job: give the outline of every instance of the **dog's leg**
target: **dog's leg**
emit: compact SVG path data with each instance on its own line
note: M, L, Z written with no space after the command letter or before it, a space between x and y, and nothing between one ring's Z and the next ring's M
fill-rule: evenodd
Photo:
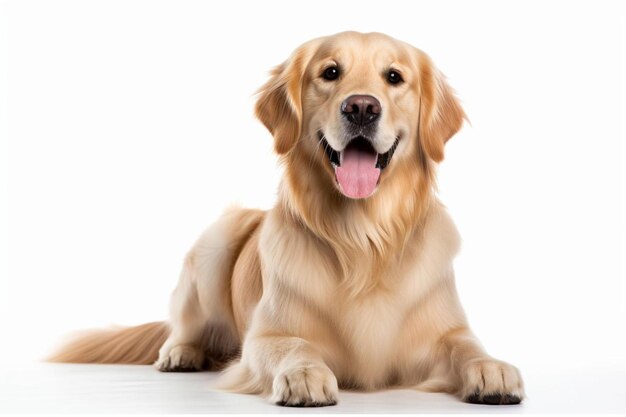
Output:
M338 386L337 379L325 361L321 352L330 350L302 338L291 336L273 326L265 326L269 323L276 323L280 318L269 319L268 311L277 303L269 302L270 306L260 306L256 309L252 327L248 332L244 342L241 360L228 368L219 381L219 388L234 392L262 394L268 396L270 401L279 405L297 407L312 407L332 405L336 404L338 395ZM290 312L285 313L284 308L280 315L290 317ZM320 344L321 337L310 339ZM309 322L315 327L314 322ZM300 313L306 315L305 311Z
M230 211L204 232L186 257L178 284L171 297L170 312L171 334L159 351L159 358L154 365L161 371L197 371L210 364L214 358L206 356L208 352L220 359L237 351L240 343L235 326L230 299L230 281L234 262L245 242L260 223L264 215L260 210L240 210Z
M279 405L297 407L313 407L333 405L337 403L338 391L338 386L336 377L324 361L317 349L310 342L298 337L291 337L273 334L254 335L246 341L247 345L244 349L245 362L250 368L253 374L260 376L272 387L270 401Z
M170 323L172 331L169 337L159 351L159 358L154 365L162 372L173 372L196 371L202 369L204 358L203 350L201 344L202 336L209 319L205 314L199 303L196 278L194 279L198 272L191 256L187 256L178 284L171 297L170 306Z
M519 370L510 364L495 359L487 355L474 335L466 328L460 328L447 333L441 340L449 357L451 368L457 381L458 394L465 401L473 403L499 405L520 403L524 396L523 382Z

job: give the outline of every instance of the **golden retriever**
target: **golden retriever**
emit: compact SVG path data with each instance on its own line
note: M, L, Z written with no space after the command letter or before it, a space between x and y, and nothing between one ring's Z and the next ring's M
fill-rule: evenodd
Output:
M220 380L223 389L265 395L275 404L290 406L323 406L337 403L339 387L366 390L397 386L453 393L469 403L516 404L524 398L523 382L517 368L489 356L470 331L455 288L452 261L459 248L459 236L447 212L435 195L435 167L444 158L444 145L461 127L466 116L446 80L423 51L382 34L347 32L312 40L299 47L286 62L274 69L268 82L261 88L255 114L274 136L275 148L286 168L277 203L271 211L232 209L204 232L186 257L179 282L171 298L171 321L81 335L50 359L57 362L154 363L160 371L191 371L220 368L230 361Z

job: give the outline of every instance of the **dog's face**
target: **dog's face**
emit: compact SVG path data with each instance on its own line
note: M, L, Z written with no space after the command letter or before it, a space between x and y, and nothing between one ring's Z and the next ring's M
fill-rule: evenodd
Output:
M461 126L464 114L444 79L433 66L429 58L419 50L382 34L348 32L307 42L296 50L289 60L277 68L269 82L263 87L256 109L257 115L275 137L275 148L279 154L306 162L300 169L313 169L308 175L323 175L329 188L336 188L345 198L358 199L370 197L384 181L393 181L396 172L423 168L432 161L439 162L443 157L443 145Z

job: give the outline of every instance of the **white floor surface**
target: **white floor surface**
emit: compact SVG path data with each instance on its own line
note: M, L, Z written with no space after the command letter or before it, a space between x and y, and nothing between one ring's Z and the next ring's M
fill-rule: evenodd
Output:
M210 389L218 374L208 372L196 373L160 373L148 366L96 365L71 365L42 363L21 368L0 369L0 413L206 413L443 413L517 414L522 413L626 413L626 368L597 371L560 371L523 372L527 388L528 399L519 406L491 406L466 404L449 395L425 393L409 390L391 390L373 393L341 392L338 406L313 409L295 409L275 406L256 396L225 393Z

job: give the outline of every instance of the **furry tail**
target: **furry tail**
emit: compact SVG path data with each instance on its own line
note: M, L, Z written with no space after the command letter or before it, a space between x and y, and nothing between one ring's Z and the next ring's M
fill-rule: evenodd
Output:
M137 326L119 329L100 330L88 331L79 335L46 360L50 362L81 363L153 364L157 359L159 350L170 333L169 325L165 322L153 322Z

